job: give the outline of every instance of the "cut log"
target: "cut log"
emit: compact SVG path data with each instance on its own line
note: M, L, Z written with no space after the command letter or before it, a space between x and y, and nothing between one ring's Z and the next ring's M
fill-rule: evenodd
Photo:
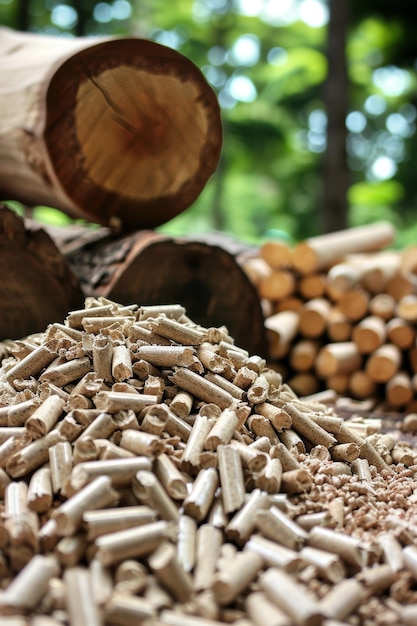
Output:
M268 332L269 352L272 358L279 359L287 355L289 351L290 347L298 332L299 319L299 315L297 311L286 310L268 317L265 321L265 326Z
M330 233L310 238L298 244L293 251L293 267L302 274L310 274L329 267L333 264L344 258L347 254L358 253L380 250L394 241L395 229L389 222L380 221L372 224Z
M400 371L389 380L386 385L386 400L391 406L400 407L407 405L413 399L414 391L412 387L411 379L408 373L404 371Z
M386 332L385 323L379 316L368 316L359 321L353 329L352 334L352 339L358 347L359 351L363 354L370 354L382 345L386 339Z
M102 296L123 304L154 305L159 304L181 304L193 320L206 327L225 325L237 344L251 353L266 356L267 352L266 333L260 300L255 288L235 258L242 248L235 248L223 239L213 239L209 237L204 241L171 238L151 231L140 231L121 236L114 236L106 229L90 230L76 226L62 229L48 229L80 282L85 295Z
M327 335L332 342L343 342L347 341L351 338L352 328L352 323L335 305L329 312L327 320Z
M381 293L372 297L369 302L369 311L372 315L376 315L387 321L393 317L395 313L396 302L394 298L390 295L386 293Z
M35 332L42 332L48 323L63 320L69 310L82 306L84 298L78 281L63 256L45 231L39 228L27 228L18 216L4 206L0 206L0 300L1 304L0 327L0 339L18 339Z
M352 394L354 398L363 399L368 399L374 397L377 393L377 383L370 378L363 369L359 369L351 373L349 381L349 388L350 394Z
M323 297L326 293L326 279L324 274L310 274L310 275L299 277L298 290L301 296L306 300Z
M362 359L359 351L355 343L351 342L341 342L328 344L322 347L316 360L316 370L319 376L326 378L338 374L349 374L361 367L362 363Z
M394 344L403 350L406 350L410 348L415 344L416 338L416 330L414 326L400 317L395 317L390 319L386 326L387 341Z
M273 300L274 299L280 300L290 296L295 292L296 281L293 273L285 269L274 270L267 276L261 279L258 288L260 297Z
M291 266L291 249L285 243L272 240L273 241L268 241L261 245L259 251L260 258L264 260L272 269L278 269Z
M402 357L400 349L393 344L384 344L372 353L366 363L365 370L371 380L378 383L387 383L400 369Z
M136 38L66 38L16 32L0 27L0 199L20 201L30 206L40 204L60 209L72 216L79 217L123 231L154 227L167 221L186 209L196 198L217 166L222 140L220 112L216 96L197 67L177 51L147 40Z
M296 343L294 344L289 355L289 364L291 368L297 372L305 372L313 369L314 365L320 346L319 342L308 339L301 339Z
M325 331L327 324L328 316L331 309L331 305L329 301L323 298L315 298L305 303L303 307L300 311L299 330L304 337L311 338L316 338L321 336Z

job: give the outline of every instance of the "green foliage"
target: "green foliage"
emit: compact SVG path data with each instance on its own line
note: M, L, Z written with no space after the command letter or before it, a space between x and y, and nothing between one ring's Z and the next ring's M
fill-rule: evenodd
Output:
M58 210L49 207L39 206L34 209L33 214L33 218L39 222L57 226L64 226L73 222L71 218L62 212Z
M203 233L220 227L229 233L250 242L261 241L268 232L281 231L298 240L316 233L320 222L322 157L326 144L325 116L323 110L322 91L327 72L327 28L325 23L312 25L295 15L304 1L251 3L234 0L178 0L174 3L157 0L142 0L134 3L129 0L78 0L73 4L57 0L30 0L28 7L29 29L36 31L69 34L115 34L144 36L176 48L199 66L217 93L222 109L224 140L222 165L189 210L158 229L176 236L186 233ZM350 86L350 105L348 153L352 184L349 194L349 221L353 225L384 218L391 220L410 237L416 220L417 190L414 185L415 169L413 156L417 150L415 94L416 84L414 61L417 55L415 10L412 3L384 1L380 3L353 0L347 49ZM18 28L18 0L0 0L0 23ZM34 210L37 219L64 224L68 218L44 207ZM276 11L275 17L265 15L266 6Z
M326 76L326 70L327 64L324 54L311 48L303 47L299 47L289 50L286 58L286 62L279 66L265 65L260 75L265 81L265 88L262 95L269 101L276 102L302 94L313 87L321 85Z
M399 201L404 196L404 191L401 185L397 181L391 180L390 181L374 182L373 183L361 182L351 186L349 192L349 200L352 205L359 208L366 206L376 208L386 204L391 205Z

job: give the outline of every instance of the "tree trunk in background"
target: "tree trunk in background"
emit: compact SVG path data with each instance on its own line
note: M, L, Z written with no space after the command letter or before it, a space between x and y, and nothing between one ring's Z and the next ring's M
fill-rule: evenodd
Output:
M30 0L21 0L17 3L16 20L16 28L20 31L25 31L29 30L30 22L29 10L30 6Z
M346 147L347 132L346 127L346 118L348 110L348 80L346 50L346 37L349 19L349 0L329 0L330 16L328 30L328 47L327 51L328 65L328 74L324 89L324 99L327 116L327 148L324 159L323 184L322 223L322 232L330 232L345 229L348 225L348 204L347 195L349 184L349 174L347 162Z
M73 5L77 13L78 18L74 30L75 30L74 34L78 37L87 36L87 23L92 17L93 5L91 8L87 8L85 1L81 0L73 0Z

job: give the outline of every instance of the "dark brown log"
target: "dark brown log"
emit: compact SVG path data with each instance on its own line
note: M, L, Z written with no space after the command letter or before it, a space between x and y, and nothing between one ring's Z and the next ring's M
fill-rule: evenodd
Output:
M65 259L47 233L43 229L25 227L24 222L14 213L3 205L0 205L0 339L18 339L32 333L44 331L48 323L55 321L63 321L69 309L78 308L83 304L84 297L77 279L70 269Z
M263 316L259 298L255 288L242 269L237 259L243 248L228 242L223 237L202 241L170 238L151 231L142 231L118 237L112 236L107 229L89 230L76 227L69 229L57 229L49 230L77 276L85 294L106 297L120 303L145 305L178 303L185 307L188 315L195 321L207 327L226 325L236 344L254 354L266 355L267 350Z
M136 38L66 38L16 32L0 27L0 199L20 201L30 206L39 204L55 207L71 215L111 227L118 232L153 227L169 220L187 208L196 198L217 166L222 142L220 111L216 96L200 71L193 63L177 51L148 40Z

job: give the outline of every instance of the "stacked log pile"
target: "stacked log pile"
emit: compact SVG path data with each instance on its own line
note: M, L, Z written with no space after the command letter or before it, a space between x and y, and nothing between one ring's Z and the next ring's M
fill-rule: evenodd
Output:
M417 354L416 341L417 319L417 248L412 247L400 252L388 248L394 242L395 232L391 224L380 222L371 225L309 239L292 248L280 242L267 241L260 248L258 254L242 258L242 264L257 288L266 317L265 324L268 333L270 361L285 372L288 382L298 393L305 395L327 388L357 399L381 399L391 407L409 411L415 411L417 391Z

